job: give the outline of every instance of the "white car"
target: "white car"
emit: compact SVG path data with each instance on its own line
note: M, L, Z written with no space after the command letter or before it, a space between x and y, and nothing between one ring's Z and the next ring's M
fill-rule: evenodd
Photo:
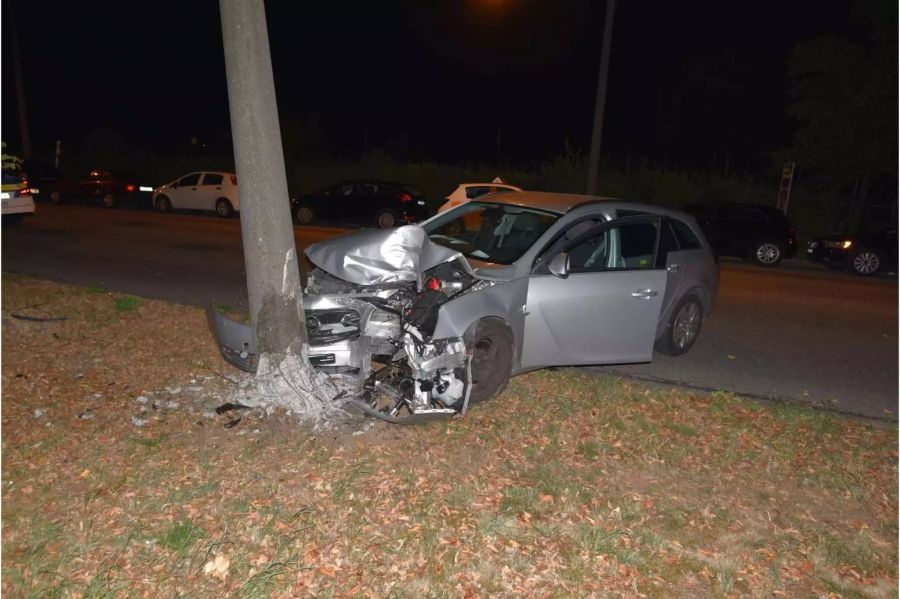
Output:
M176 209L214 211L221 217L225 218L240 210L238 196L237 179L235 173L212 171L191 173L155 189L152 196L152 206L160 212L167 212Z
M24 215L35 214L35 203L27 181L19 170L9 168L2 168L2 192L0 196L2 200L2 213L4 224L19 222Z
M521 188L501 182L493 182L489 183L467 183L461 184L446 198L446 202L437 210L439 214L454 207L488 194L518 191L522 191Z

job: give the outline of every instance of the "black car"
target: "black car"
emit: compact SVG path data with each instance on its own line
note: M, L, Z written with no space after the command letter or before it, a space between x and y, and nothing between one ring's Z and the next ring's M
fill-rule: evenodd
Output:
M898 244L897 229L886 229L880 231L857 234L838 234L821 237L808 243L807 258L812 261L819 262L834 268L847 268L862 276L869 276L885 271L896 272L898 261Z
M37 197L43 198L49 196L50 188L54 186L60 181L61 177L59 170L51 164L46 162L29 159L24 161L22 169L27 179L32 190L32 194Z
M381 228L392 228L398 225L417 222L428 217L425 200L419 191L413 187L405 184L375 180L347 180L311 194L304 195L292 200L292 213L298 224L309 225L324 220L335 222L353 221L358 223L371 224Z
M694 216L717 255L735 256L750 260L762 266L776 266L785 258L791 258L796 254L796 229L786 216L774 207L753 204L730 202L704 202L685 206L685 211Z

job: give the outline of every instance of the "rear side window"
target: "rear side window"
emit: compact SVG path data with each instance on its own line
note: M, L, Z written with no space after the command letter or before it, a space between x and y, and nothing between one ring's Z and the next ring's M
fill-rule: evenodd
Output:
M616 270L649 269L654 268L653 259L656 243L657 229L655 223L634 223L612 228L583 240L568 250L571 273L598 272Z
M194 173L181 178L178 182L178 187L187 186L195 186L198 184L200 177L200 173Z
M223 180L223 175L219 174L209 173L205 173L202 184L205 185L221 185Z
M681 221L675 220L670 221L670 222L680 249L685 250L699 249L702 247L699 240L690 228L690 227Z
M661 268L667 265L667 256L669 252L675 252L679 251L679 245L668 221L663 221L660 232L660 238L657 256L657 266Z

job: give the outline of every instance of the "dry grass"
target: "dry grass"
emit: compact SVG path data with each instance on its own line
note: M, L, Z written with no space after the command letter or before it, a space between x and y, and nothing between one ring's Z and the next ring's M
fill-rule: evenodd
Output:
M227 369L218 356L200 310L147 300L122 302L105 293L23 278L3 276L3 577L2 596L237 596L241 597L356 596L707 596L750 595L884 597L897 595L897 437L895 429L875 428L800 409L764 407L728 396L653 390L636 384L569 371L532 373L515 379L501 398L474 409L460 421L405 428L376 425L358 436L346 430L316 435L284 419L245 420L231 430L180 409L158 415L140 429L131 424L135 395ZM63 322L36 322L13 319L11 314L67 317ZM88 409L94 418L78 419Z

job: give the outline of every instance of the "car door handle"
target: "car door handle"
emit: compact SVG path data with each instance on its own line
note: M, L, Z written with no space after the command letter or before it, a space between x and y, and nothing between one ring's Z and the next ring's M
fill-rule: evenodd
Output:
M216 189L216 190L220 190L222 189L221 186L217 186Z
M643 289L633 292L632 292L631 296L636 298L643 299L649 299L658 295L657 291L649 289Z
M191 189L192 191L196 191L197 189L196 187L192 187Z
M679 272L680 270L680 265L676 264L672 264L667 267L667 271L670 272Z

